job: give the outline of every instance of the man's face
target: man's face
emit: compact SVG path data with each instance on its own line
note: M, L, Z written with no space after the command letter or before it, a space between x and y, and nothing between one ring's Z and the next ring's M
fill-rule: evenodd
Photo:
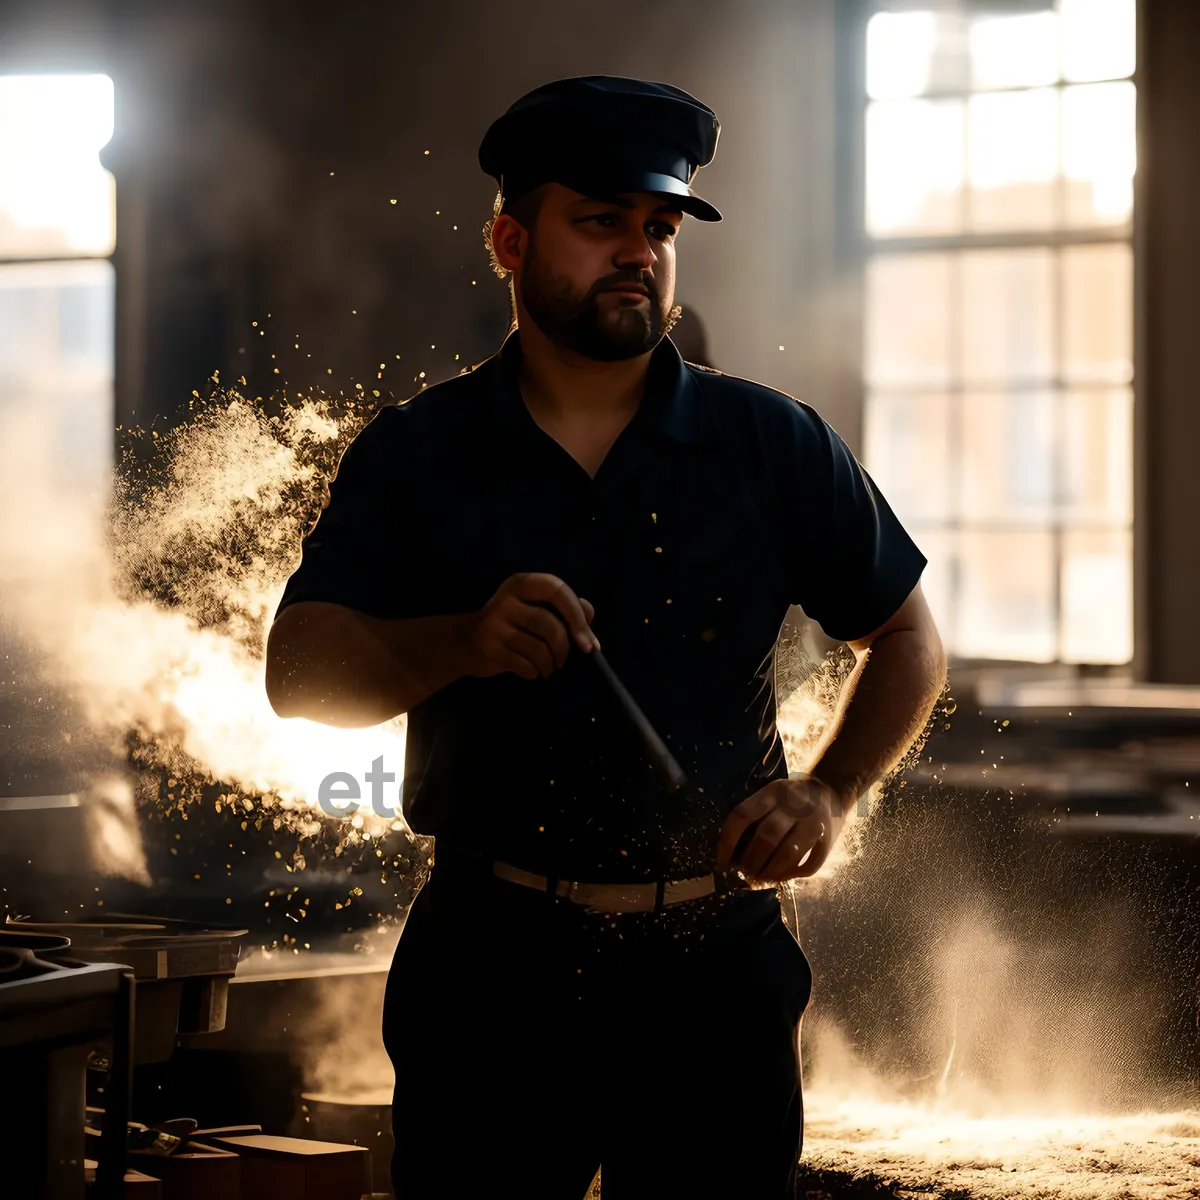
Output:
M550 340L581 355L599 361L618 361L649 352L670 328L675 286L675 241L684 215L662 196L646 193L630 193L602 200L587 197L556 183L547 185L534 229L529 232L528 251L518 277L519 297L529 317Z

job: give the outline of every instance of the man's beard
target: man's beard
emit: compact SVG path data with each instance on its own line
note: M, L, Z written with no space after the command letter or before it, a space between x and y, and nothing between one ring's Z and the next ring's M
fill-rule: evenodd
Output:
M652 279L639 272L622 272L600 279L584 293L577 292L567 277L554 275L548 264L537 255L531 242L525 270L521 278L520 295L527 313L543 334L556 344L590 359L607 362L632 358L651 351L676 323L681 312L679 308L667 309ZM598 297L602 291L623 283L641 284L648 290L648 304L627 305L616 303L610 308L603 307Z

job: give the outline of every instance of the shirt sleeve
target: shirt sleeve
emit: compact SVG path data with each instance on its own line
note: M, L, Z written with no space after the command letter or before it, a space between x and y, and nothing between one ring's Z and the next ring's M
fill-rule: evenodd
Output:
M864 637L891 618L919 581L927 562L871 478L836 431L809 406L795 400L791 436L781 439L790 461L776 463L784 478L785 527L790 551L790 598L833 639L846 642Z
M293 603L308 601L336 603L382 619L426 615L428 565L423 554L424 531L420 511L410 500L422 491L407 464L419 459L408 444L409 436L400 410L391 405L379 411L346 448L328 488L328 499L316 522L302 543L302 561L287 582L277 613Z

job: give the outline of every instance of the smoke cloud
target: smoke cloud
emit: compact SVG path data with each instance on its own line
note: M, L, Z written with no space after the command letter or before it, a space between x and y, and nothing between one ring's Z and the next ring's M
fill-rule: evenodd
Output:
M143 432L129 436L124 467L107 508L96 496L74 492L56 480L53 432L35 409L7 412L0 450L0 584L7 634L28 649L27 689L46 688L65 696L77 719L72 752L89 771L106 771L126 759L131 742L141 762L169 768L176 788L158 802L185 804L206 781L229 783L247 810L261 799L300 836L312 836L329 825L316 806L316 786L332 770L363 771L380 754L403 770L405 718L373 730L336 730L305 721L284 721L271 712L263 687L263 656L269 623L305 531L322 504L324 484L341 450L369 415L366 406L320 398L274 407L218 388L209 402L197 402L191 422L165 435ZM101 868L144 879L129 785L107 778L87 795ZM388 826L368 811L340 824L343 840L355 841Z

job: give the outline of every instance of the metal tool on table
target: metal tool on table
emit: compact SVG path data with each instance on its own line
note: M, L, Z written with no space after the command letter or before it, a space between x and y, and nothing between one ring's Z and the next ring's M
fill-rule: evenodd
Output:
M70 936L10 926L0 932L0 1061L0 1158L15 1178L20 1165L21 1195L31 1200L83 1195L86 1177L83 1111L86 1072L96 1043L110 1044L104 1061L106 1106L94 1146L98 1162L91 1194L97 1200L118 1200L124 1193L125 1134L132 1077L134 981L128 966L112 961L84 962L75 953Z
M217 1032L224 1028L229 984L238 962L240 941L248 930L172 918L113 912L103 921L55 922L43 923L9 917L2 932L58 937L69 940L71 957L86 962L122 962L132 969L137 983L137 1022L134 1064L166 1061L174 1051L177 1035Z

